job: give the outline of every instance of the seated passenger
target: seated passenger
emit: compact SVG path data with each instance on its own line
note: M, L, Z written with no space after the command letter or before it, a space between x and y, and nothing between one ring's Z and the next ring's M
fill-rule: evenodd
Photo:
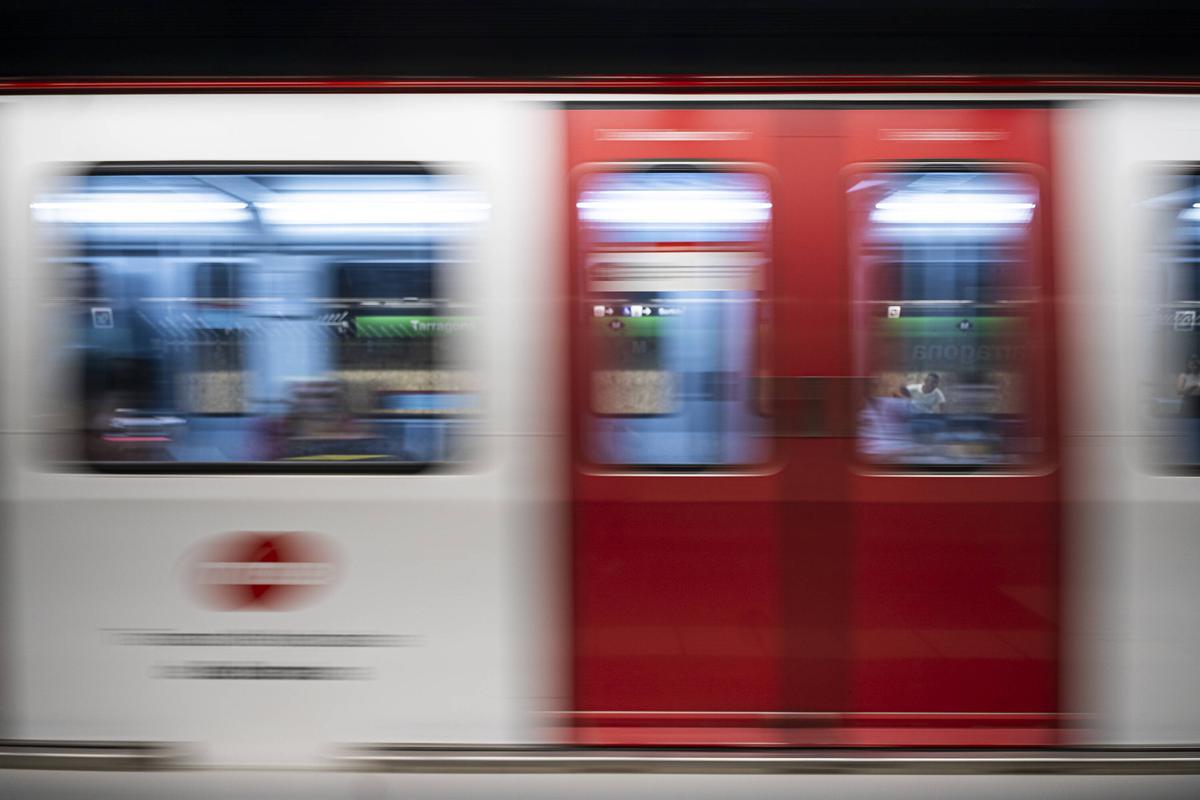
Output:
M940 377L937 372L929 372L921 384L912 384L906 387L911 403L913 412L917 414L934 414L942 412L946 399L944 393L939 389Z
M1179 375L1177 381L1177 394L1181 397L1182 401L1180 412L1181 416L1196 418L1200 417L1200 357L1194 354L1188 359L1186 371Z
M294 384L288 410L279 429L286 436L282 456L287 459L354 458L376 458L386 454L386 443L373 435L351 411L344 385L337 380L307 380Z

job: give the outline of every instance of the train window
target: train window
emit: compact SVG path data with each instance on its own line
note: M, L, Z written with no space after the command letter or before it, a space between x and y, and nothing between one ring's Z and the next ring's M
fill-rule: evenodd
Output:
M855 174L849 187L859 373L868 377L858 419L858 454L865 462L893 467L943 469L1001 467L1029 463L1042 448L1029 413L1028 324L1036 292L1033 282L1034 223L1039 201L1037 183L1028 175L1012 172L910 170Z
M1149 342L1151 349L1143 363L1151 366L1143 381L1142 403L1151 427L1151 459L1165 468L1192 470L1200 465L1200 172L1190 169L1184 171L1164 172L1152 176L1149 197L1145 202L1154 235L1151 248L1153 272L1148 276L1154 297L1154 312L1151 317Z
M197 264L195 270L194 295L198 302L207 303L218 306L233 303L242 293L237 285L240 275L238 263L222 262L206 262Z
M756 172L666 167L592 173L584 177L576 203L583 249L585 296L581 311L589 336L589 407L586 421L588 458L599 465L635 468L694 468L761 463L769 450L764 418L757 413L752 385L755 370L771 215L770 189L767 179Z
M231 469L266 465L271 469L399 469L464 462L478 422L476 374L465 355L464 339L475 331L475 314L451 291L469 239L486 215L487 203L458 176L405 167L393 171L188 169L170 170L131 167L97 170L37 199L32 210L51 235L50 267L57 270L70 321L70 354L79 377L77 442L83 459L97 465Z

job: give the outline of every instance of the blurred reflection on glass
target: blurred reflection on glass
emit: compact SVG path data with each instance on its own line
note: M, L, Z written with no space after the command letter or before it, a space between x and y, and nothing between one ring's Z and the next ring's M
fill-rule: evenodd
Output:
M478 408L476 375L465 362L461 337L474 335L475 317L452 293L466 240L486 217L487 204L458 177L415 170L366 174L239 172L96 172L34 202L34 218L46 226L52 243L50 266L59 276L81 393L83 450L88 461L214 464L244 462L432 464L463 461Z
M605 465L683 467L747 464L763 461L768 449L763 418L757 413L751 383L757 369L758 336L771 209L769 186L764 176L743 172L695 170L675 166L638 171L595 173L584 179L577 203L582 236L587 294L584 313L591 331L591 412L588 422L588 450L591 460Z
M858 449L861 457L872 462L897 465L945 467L1018 464L1030 460L1040 447L1028 418L1028 318L1035 293L1032 274L1033 222L1039 199L1035 181L1020 174L996 172L907 172L860 174L850 188L854 278L856 287L859 363L869 385L859 417Z
M1145 277L1157 301L1149 325L1151 350L1144 362L1152 367L1144 382L1143 398L1154 430L1152 458L1158 463L1170 467L1193 467L1200 464L1200 175L1193 170L1152 175L1150 197L1144 204L1150 213L1154 236L1149 274Z

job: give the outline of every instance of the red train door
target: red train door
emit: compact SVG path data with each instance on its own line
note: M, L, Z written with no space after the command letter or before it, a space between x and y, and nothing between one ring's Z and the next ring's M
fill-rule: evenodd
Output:
M1059 500L1050 200L1050 112L1044 108L848 110L842 195L849 245L845 274L852 319L852 372L864 378L854 452L849 453L853 550L849 742L869 744L1034 744L1055 742L1058 704L1058 568Z
M574 723L578 742L632 744L780 743L768 717L781 708L780 500L784 483L758 378L771 369L776 194L778 190L776 114L770 111L687 109L578 109L568 111L572 209L571 221L574 610Z
M1052 726L1056 700L1054 402L1049 354L1046 112L1039 110L692 109L571 109L568 114L571 191L570 328L571 332L574 732L579 743L791 745L1038 742Z

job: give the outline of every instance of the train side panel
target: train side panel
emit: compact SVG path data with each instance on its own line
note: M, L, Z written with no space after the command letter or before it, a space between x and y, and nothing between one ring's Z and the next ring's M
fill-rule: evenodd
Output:
M311 761L342 742L517 742L546 738L536 710L555 703L557 671L548 637L556 607L552 533L555 463L554 337L544 333L556 284L546 264L556 250L551 155L560 145L543 109L494 97L109 97L31 98L5 108L5 270L4 419L8 507L5 569L8 661L2 687L9 739L191 741L218 761ZM52 461L54 434L65 422L54 414L78 387L67 366L71 339L52 306L55 288L30 218L30 206L64 165L127 162L415 162L453 166L488 197L488 219L468 249L462 289L480 313L466 348L477 371L483 422L468 463L458 470L413 474L126 474L63 469ZM240 536L273 542L270 561L297 561L320 570L311 598L295 608L250 602L235 610L217 609L197 593L196 563L234 563L230 583L261 596L265 579L235 576L246 567L221 544ZM307 537L309 552L285 554L281 541L292 534Z
M1166 297L1176 276L1169 275L1168 253L1187 233L1172 229L1191 212L1170 206L1175 201L1155 185L1190 173L1200 159L1200 113L1193 98L1113 98L1064 111L1060 142L1070 196L1061 204L1070 217L1062 246L1069 263L1063 296L1071 328L1065 347L1069 460L1076 468L1066 507L1071 523L1068 557L1072 625L1070 682L1076 692L1075 705L1086 713L1084 735L1099 742L1123 744L1194 744L1200 737L1200 708L1195 664L1200 644L1195 628L1196 566L1200 561L1196 524L1194 457L1164 457L1166 450L1195 440L1176 393L1177 376L1186 370L1186 351L1172 348L1194 334L1184 300Z

